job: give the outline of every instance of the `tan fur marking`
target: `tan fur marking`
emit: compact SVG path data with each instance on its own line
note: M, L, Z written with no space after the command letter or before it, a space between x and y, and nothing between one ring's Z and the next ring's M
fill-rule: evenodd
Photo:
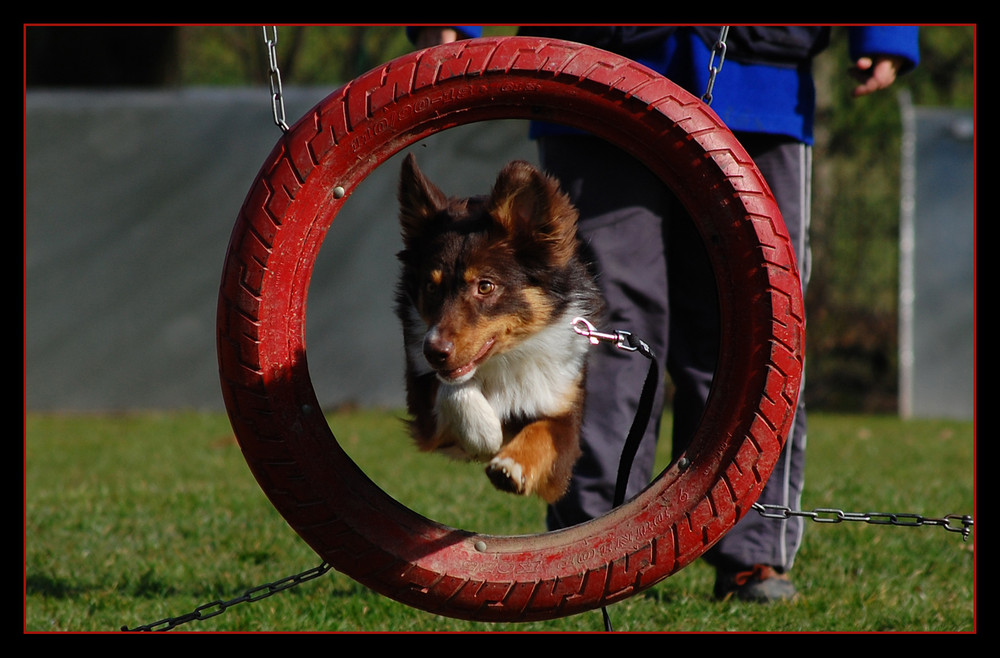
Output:
M550 503L562 497L568 486L574 464L580 454L578 443L578 425L572 416L538 420L524 427L497 455L486 470L497 486L502 475L497 468L508 461L520 466L522 480L505 483L510 490L523 495L536 494Z
M548 325L554 311L553 304L548 295L542 290L536 287L528 287L523 290L523 295L527 303L532 309L532 322L529 328L533 333Z

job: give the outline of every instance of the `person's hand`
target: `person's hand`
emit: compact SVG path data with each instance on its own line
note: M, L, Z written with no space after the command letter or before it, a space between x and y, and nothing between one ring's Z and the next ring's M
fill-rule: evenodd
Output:
M448 27L421 27L417 35L415 41L415 45L418 49L422 49L446 43L450 43L458 40L458 33L456 29Z
M875 56L873 57L862 57L857 60L854 67L849 70L850 75L861 83L853 89L853 97L863 96L888 87L892 85L905 60L899 57L891 56Z

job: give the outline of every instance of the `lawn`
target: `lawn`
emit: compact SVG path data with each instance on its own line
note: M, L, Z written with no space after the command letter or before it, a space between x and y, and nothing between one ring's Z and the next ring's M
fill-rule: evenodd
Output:
M277 514L249 472L224 414L151 413L115 415L28 415L25 427L25 631L30 632L115 632L181 616L211 602L233 600L252 589L316 567L322 561ZM699 561L646 591L607 609L616 631L705 632L882 631L905 632L973 632L975 626L975 531L968 540L937 526L901 527L861 522L810 523L792 576L804 597L796 603L762 606L712 600L712 571ZM905 421L890 417L813 414L810 419L808 476L803 508L921 515L932 519L951 514L974 514L975 442L973 422ZM330 414L330 424L342 445L378 485L410 508L451 526L505 534L542 532L542 505L493 491L477 468L414 452L403 433L399 413L363 410ZM331 571L297 586L230 607L208 606L221 614L181 624L170 632L271 631L382 632L603 631L599 611L539 623L493 624L455 620L412 609L371 592L343 574Z

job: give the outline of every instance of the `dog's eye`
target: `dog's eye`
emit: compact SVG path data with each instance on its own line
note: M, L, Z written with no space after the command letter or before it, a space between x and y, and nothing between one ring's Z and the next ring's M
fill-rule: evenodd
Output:
M430 295L436 294L438 290L438 284L433 281L428 281L425 285L425 292Z
M481 295L488 295L492 293L497 288L493 282L486 280L481 280L478 284L478 293Z

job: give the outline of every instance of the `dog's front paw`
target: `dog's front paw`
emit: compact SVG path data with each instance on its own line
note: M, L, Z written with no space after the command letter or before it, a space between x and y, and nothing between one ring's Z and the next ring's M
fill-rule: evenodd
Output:
M499 419L477 386L470 384L452 386L442 386L439 392L436 408L439 433L444 436L451 436L469 458L484 461L497 454L502 445L503 439L502 427Z
M521 495L527 494L527 474L520 464L509 457L494 457L486 467L486 474L494 486L499 490Z

